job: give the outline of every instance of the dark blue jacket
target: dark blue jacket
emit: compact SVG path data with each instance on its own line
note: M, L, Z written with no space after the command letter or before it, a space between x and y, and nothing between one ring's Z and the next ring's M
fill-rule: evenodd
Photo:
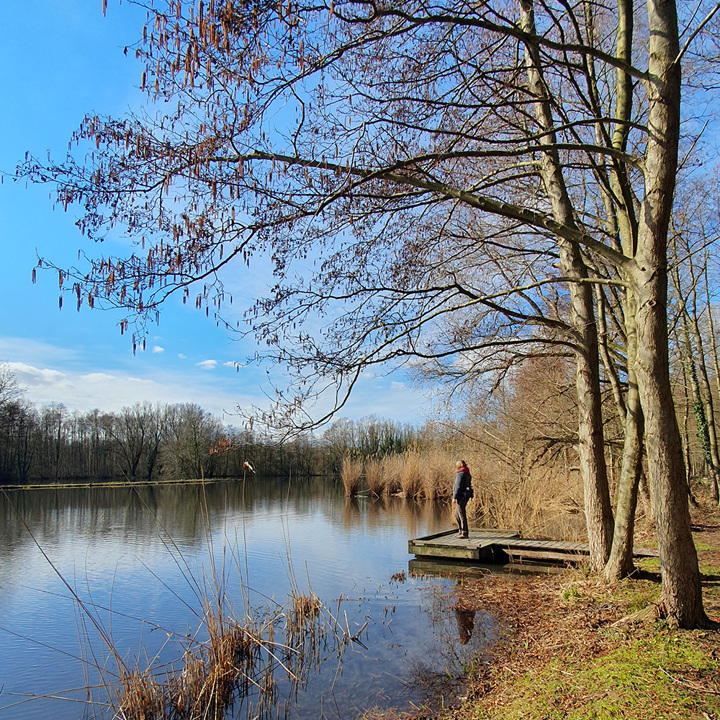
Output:
M465 466L457 471L453 488L453 499L460 501L466 501L469 499L469 495L468 491L471 485L471 475L469 471Z

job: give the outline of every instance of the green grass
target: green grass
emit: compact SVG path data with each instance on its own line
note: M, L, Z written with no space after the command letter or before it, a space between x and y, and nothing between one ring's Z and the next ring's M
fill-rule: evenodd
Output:
M659 718L690 719L717 717L720 712L720 696L693 690L697 680L720 671L719 664L696 647L691 633L673 634L665 630L627 643L590 663L582 656L571 662L554 660L535 672L522 676L505 691L511 699L498 714L498 707L491 712L480 711L474 718L485 720L607 720L614 718L642 720L655 720Z
M696 542L695 543L695 547L698 552L705 551L713 551L717 549L713 546L706 543Z

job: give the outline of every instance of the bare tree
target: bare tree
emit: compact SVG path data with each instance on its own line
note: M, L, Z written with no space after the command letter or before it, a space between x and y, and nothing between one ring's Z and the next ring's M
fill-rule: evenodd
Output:
M216 458L210 451L222 435L219 421L194 403L168 406L165 410L163 421L164 433L164 443L161 461L165 473L172 477L191 478L198 478L212 475L213 466Z
M19 400L23 396L23 391L18 382L14 373L7 364L0 364L0 408L7 403Z
M116 455L122 474L129 480L136 480L139 476L138 472L141 466L141 461L145 458L147 469L152 470L152 464L148 462L148 453L155 453L157 449L158 436L157 427L159 420L157 410L148 403L137 403L131 407L124 407L118 415L106 415L105 431L113 439L113 450Z
M577 365L580 451L585 478L588 531L596 564L607 557L612 530L601 424L597 329L591 284L611 281L621 286L636 348L629 357L637 382L663 571L663 601L669 617L685 627L704 623L697 560L690 529L683 461L668 372L667 297L667 236L678 164L681 60L700 40L716 9L691 13L681 36L674 0L650 0L644 12L627 0L612 5L489 1L474 7L461 2L384 4L371 1L243 4L173 0L150 13L144 44L136 51L148 61L143 83L150 95L175 104L165 117L86 118L74 139L93 147L85 161L45 166L30 159L19 172L58 184L60 204L83 203L82 231L99 239L110 225L122 224L143 248L128 257L91 259L89 269L61 271L60 279L80 304L121 306L142 326L174 291L223 320L223 273L266 250L273 258L276 284L271 295L248 310L246 321L274 359L295 371L293 393L280 393L288 422L308 407L296 400L334 383L340 408L363 370L381 363L461 359L479 350L536 341L490 333L475 344L444 330L438 321L449 316L471 324L474 308L490 308L505 318L517 292L500 277L467 272L470 253L455 241L463 226L481 227L471 248L494 246L500 264L519 250L545 260L543 274L525 288L524 302L537 303L539 288L551 282L565 295L569 335ZM590 274L589 258L614 269L609 281ZM533 325L535 313L507 328Z

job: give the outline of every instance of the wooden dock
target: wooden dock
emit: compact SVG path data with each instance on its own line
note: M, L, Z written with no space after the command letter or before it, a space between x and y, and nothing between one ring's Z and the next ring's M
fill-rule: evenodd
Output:
M587 543L521 538L518 531L480 528L472 528L467 539L459 538L455 530L448 531L410 540L408 544L409 553L424 559L441 559L471 561L482 563L506 563L579 564L585 561L589 555L589 547ZM635 548L634 557L657 557L657 551L645 548Z

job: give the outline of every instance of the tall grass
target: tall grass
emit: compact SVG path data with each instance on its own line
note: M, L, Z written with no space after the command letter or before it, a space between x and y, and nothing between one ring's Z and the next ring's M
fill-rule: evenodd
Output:
M398 457L402 460L400 467L400 484L403 495L407 498L415 498L419 497L422 485L422 474L423 458L416 450L411 450Z
M385 490L388 495L396 495L402 492L402 470L404 462L402 455L389 455L382 459L384 473L386 481Z
M421 494L424 498L450 501L455 477L455 467L457 459L452 453L442 450L436 451L424 451L419 461L421 469Z
M362 469L362 462L353 459L347 455L343 459L340 474L342 483L344 487L346 496L353 497L357 495L361 487Z
M375 497L379 497L385 492L388 482L386 475L383 461L376 459L367 459L364 464L365 478L367 490Z
M343 463L342 478L346 494L353 495L360 492L364 475L365 487L372 496L379 497L383 494L401 494L407 498L451 501L456 461L461 457L467 461L471 471L475 496L468 504L468 515L475 526L515 529L527 536L545 536L560 539L582 540L585 532L582 484L577 470L553 464L544 465L537 463L516 469L496 454L463 449L454 454L450 449L412 448L404 453L362 460L346 458Z
M257 703L251 714L256 718L272 717L277 692L278 674L289 681L293 689L306 680L311 669L315 668L324 657L329 644L336 655L351 638L339 626L337 620L313 593L300 593L294 590L286 605L254 621L246 618L241 621L212 606L207 606L203 624L208 636L204 642L192 642L184 651L181 662L168 666L127 669L121 668L118 682L109 686L112 707L118 720L223 720L234 703L252 692L257 693ZM282 625L284 639L281 643L274 639L276 626Z
M135 668L129 672L122 667L117 685L110 686L111 705L116 709L115 717L124 720L221 720L235 698L247 692L249 685L260 669L262 641L262 634L252 630L249 623L242 624L233 618L227 618L208 609L203 622L210 637L203 643L193 643L185 651L179 666Z

